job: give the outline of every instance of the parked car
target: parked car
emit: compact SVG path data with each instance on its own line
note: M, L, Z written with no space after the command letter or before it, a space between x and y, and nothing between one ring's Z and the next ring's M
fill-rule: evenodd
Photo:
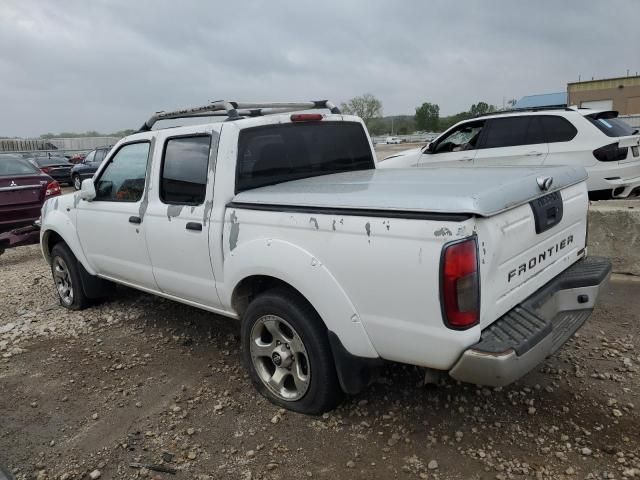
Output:
M37 155L27 155L27 160L43 172L55 179L60 184L71 184L71 180L70 173L73 166L64 156L57 154L45 154Z
M92 178L100 165L105 158L112 146L101 147L91 152L84 158L82 162L74 166L71 170L71 180L73 185L76 190L80 190L82 181L85 179Z
M86 158L86 154L84 153L75 153L69 156L69 162L75 165L76 164L80 163Z
M336 406L343 393L358 393L373 379L372 369L386 359L444 371L460 381L502 386L518 379L558 349L588 318L612 267L608 259L586 256L587 207L586 171L581 167L375 169L375 156L363 122L358 117L342 115L332 103L275 104L307 113L268 114L270 105L218 102L202 107L153 115L137 133L119 140L93 178L83 181L81 190L44 203L40 246L51 270L61 305L76 310L89 307L91 298L104 296L111 281L240 320L243 357L253 384L270 401L296 411L316 414ZM232 121L151 130L157 120L201 116L203 112L227 115ZM307 111L313 108L330 108L331 114Z
M40 210L46 199L59 195L61 191L58 183L48 175L43 173L29 162L16 155L0 154L0 233L31 225L40 217Z
M388 144L398 144L402 143L401 139L398 137L387 137L385 143Z
M640 136L636 130L625 123L615 111L600 111L588 109L564 108L560 109L539 109L528 111L509 111L491 114L460 122L443 133L427 146L397 153L386 158L379 166L383 168L395 168L431 166L556 165L571 165L584 167L588 173L587 187L592 198L612 197L621 198L640 194Z

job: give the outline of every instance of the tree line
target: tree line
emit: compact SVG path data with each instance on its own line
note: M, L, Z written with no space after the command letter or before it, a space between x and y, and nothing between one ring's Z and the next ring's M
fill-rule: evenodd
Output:
M382 102L372 94L368 93L361 96L355 97L340 105L343 113L356 115L362 118L371 134L378 135L390 133L397 134L409 134L416 131L437 132L443 131L460 121L496 111L496 106L483 101L471 105L468 110L451 115L441 117L439 104L425 102L415 109L415 115L383 116Z
M372 94L366 93L341 104L340 108L343 113L356 115L362 118L371 135L394 134L410 134L417 131L440 132L461 121L480 115L496 111L497 107L482 101L470 106L469 110L446 116L441 117L439 104L425 102L415 108L415 115L383 116L383 109L382 102ZM40 139L63 138L90 137L110 136L122 137L135 133L135 130L129 129L107 134L94 131L88 131L83 133L73 132L62 132L58 134L48 133L40 135ZM508 104L513 105L516 100L510 100Z

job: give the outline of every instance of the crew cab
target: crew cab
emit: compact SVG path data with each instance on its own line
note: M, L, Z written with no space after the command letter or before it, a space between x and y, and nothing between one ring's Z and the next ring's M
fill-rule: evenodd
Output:
M591 199L620 198L640 195L640 137L638 130L630 126L613 111L594 110L586 108L567 107L563 108L533 108L490 113L457 123L426 146L395 153L380 163L380 168L395 168L441 166L463 167L500 165L511 166L534 165L571 165L584 167L588 174L587 185Z
M244 362L257 389L272 402L296 411L315 414L334 408L344 393L354 394L369 385L376 367L385 360L440 370L461 381L500 386L514 382L558 349L588 318L611 269L609 259L587 257L585 242L587 205L586 174L582 167L542 167L455 169L376 169L372 144L361 119L343 114L329 101L294 104L249 104L222 102L152 116L137 133L118 141L92 179L82 181L81 190L44 203L40 245L49 263L61 304L70 310L90 307L92 298L104 296L114 282L239 320ZM221 115L223 121L153 130L158 120Z

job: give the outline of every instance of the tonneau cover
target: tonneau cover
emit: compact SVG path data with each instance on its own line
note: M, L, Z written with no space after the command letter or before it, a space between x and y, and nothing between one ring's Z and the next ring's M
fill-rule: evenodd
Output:
M312 177L244 191L236 195L232 202L236 204L247 204L313 207L420 212L471 214L488 217L523 204L543 195L583 181L588 177L584 168L571 166L532 166L528 167L486 167L452 168L446 167L366 170ZM538 185L538 177L552 177L553 181L550 188L544 192Z

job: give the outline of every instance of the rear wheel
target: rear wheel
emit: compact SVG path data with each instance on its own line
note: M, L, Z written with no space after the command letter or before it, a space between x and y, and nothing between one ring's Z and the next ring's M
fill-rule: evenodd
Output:
M89 301L83 290L78 266L76 258L66 244L62 243L57 243L53 248L51 252L51 269L59 300L61 305L67 309L76 310L87 308Z
M320 414L335 407L340 401L343 395L340 388L325 326L313 308L297 294L286 289L278 288L262 293L252 301L242 319L242 334L243 357L253 383L261 394L277 405L305 414Z
M79 175L74 175L73 178L73 185L75 189L76 190L80 190L81 188L82 181Z

